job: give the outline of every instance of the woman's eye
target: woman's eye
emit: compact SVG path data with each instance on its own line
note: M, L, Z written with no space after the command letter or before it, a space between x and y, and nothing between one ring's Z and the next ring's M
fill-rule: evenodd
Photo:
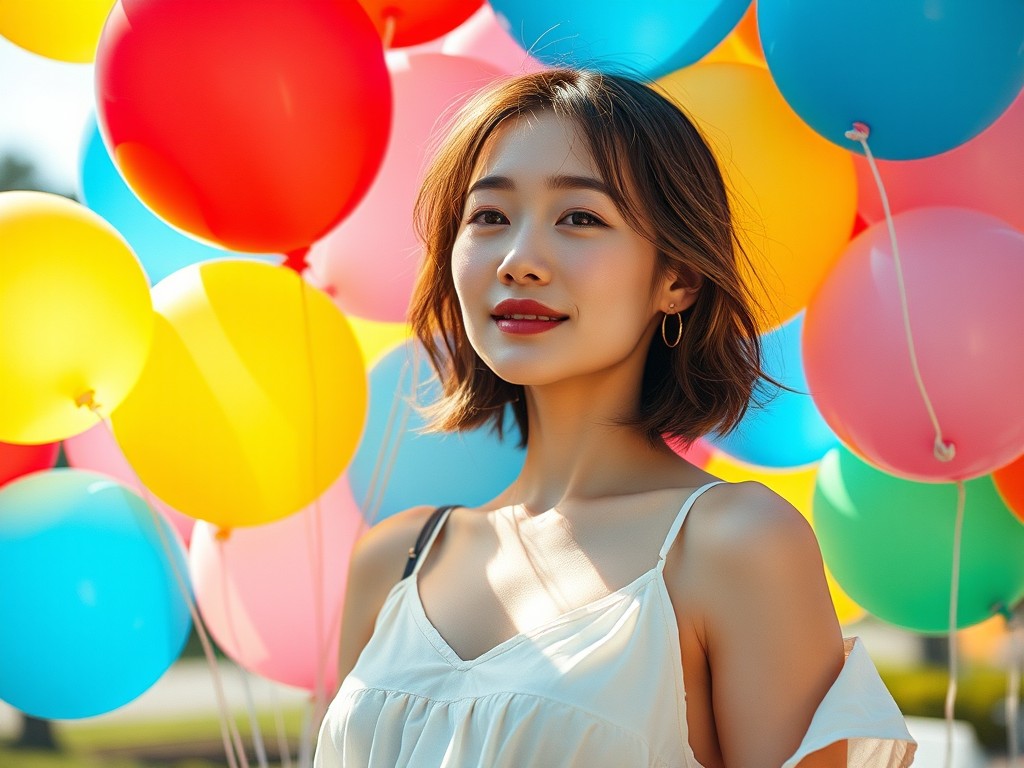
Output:
M562 221L567 221L575 226L587 227L594 226L601 226L605 223L595 215L585 211L573 211L565 216Z
M496 210L491 209L487 209L476 212L471 218L469 222L487 225L501 225L509 223L505 216Z

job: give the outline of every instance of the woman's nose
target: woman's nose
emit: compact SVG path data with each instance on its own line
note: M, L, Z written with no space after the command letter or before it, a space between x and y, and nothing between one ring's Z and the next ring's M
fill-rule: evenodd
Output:
M541 232L535 227L524 226L516 234L509 245L508 251L498 266L498 279L507 284L541 284L550 281L550 272L548 256L548 247Z

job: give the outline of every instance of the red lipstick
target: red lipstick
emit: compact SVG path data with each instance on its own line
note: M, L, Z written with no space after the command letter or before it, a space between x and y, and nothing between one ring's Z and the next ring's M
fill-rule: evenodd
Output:
M568 316L536 301L527 299L506 299L497 304L492 311L492 316L500 330L506 333L520 335L541 333L555 327L568 318Z

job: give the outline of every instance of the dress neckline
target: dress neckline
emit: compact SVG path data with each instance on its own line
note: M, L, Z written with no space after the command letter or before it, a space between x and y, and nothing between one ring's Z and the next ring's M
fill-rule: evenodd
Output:
M408 583L406 590L412 603L413 615L428 639L442 657L453 666L460 669L469 669L492 659L531 637L546 630L570 621L581 615L588 615L595 610L614 603L623 597L638 591L648 584L663 579L662 558L655 565L627 584L607 594L573 608L549 620L509 637L473 659L462 659L440 633L427 616L419 592L417 571L401 583Z

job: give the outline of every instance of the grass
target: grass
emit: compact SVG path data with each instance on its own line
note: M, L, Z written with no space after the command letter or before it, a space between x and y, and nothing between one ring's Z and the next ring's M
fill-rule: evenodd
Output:
M54 734L59 746L58 752L21 750L0 741L0 766L7 768L222 768L227 765L221 738L219 720L214 716L132 723L54 723ZM276 759L278 738L274 715L265 712L257 718L272 766L280 766ZM303 714L296 710L287 710L283 715L285 734L294 760L300 736ZM236 721L252 768L257 764L247 717L237 717Z

